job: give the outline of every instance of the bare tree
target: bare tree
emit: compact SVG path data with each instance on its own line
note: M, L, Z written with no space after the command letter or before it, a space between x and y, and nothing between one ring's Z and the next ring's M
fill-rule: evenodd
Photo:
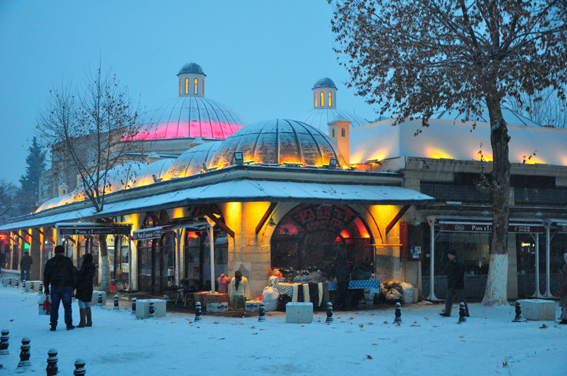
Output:
M74 88L71 84L50 90L45 110L39 113L37 129L40 138L51 152L52 170L55 174L62 174L78 176L80 180L78 187L85 199L89 200L95 212L103 211L105 203L105 195L110 191L113 178L109 173L129 158L129 154L138 150L138 145L131 141L139 131L138 121L140 108L138 103L130 98L128 90L111 72L103 73L100 67L95 72L86 76L83 85ZM102 260L101 271L101 290L110 291L110 268L106 240L106 236L99 237Z
M13 215L16 210L17 212L18 204L18 200L17 198L18 194L18 190L12 183L7 181L3 179L0 179L0 218L4 218L6 216Z
M476 121L481 119L483 107L487 108L491 127L491 143L493 154L491 192L493 211L493 228L488 281L483 301L487 305L507 303L508 231L510 182L509 137L502 111L502 101L506 96L517 97L522 93L532 94L550 87L557 91L560 97L564 95L561 83L567 78L562 73L565 68L567 33L564 2L555 0L400 0L328 0L336 6L331 28L336 33L338 60L348 70L357 93L381 108L381 114L391 110L397 117L396 123L421 117L423 126L427 126L432 114L443 109L453 109L466 118Z
M559 98L556 91L551 88L547 88L532 95L526 93L522 93L517 97L512 97L506 98L503 108L511 112L516 119L522 124L527 125L535 125L545 127L550 127L563 129L567 128L567 100Z

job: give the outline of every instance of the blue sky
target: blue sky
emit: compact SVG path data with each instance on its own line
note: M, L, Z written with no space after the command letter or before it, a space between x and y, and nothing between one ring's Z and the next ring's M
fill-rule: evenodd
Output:
M148 110L157 108L168 100L177 96L177 73L184 64L192 61L200 64L207 75L206 96L227 105L239 113L250 123L265 119L293 117L312 109L312 85L318 79L326 76L332 78L338 86L337 103L339 108L370 120L378 117L373 108L343 84L349 77L344 67L339 66L336 54L332 51L334 36L330 28L332 9L326 0L236 1L48 1L1 0L0 5L0 117L3 139L0 155L2 163L0 178L16 182L24 172L28 146L33 136L38 110L43 107L50 88L71 80L81 83L86 72L96 69L101 56L103 68L111 68Z

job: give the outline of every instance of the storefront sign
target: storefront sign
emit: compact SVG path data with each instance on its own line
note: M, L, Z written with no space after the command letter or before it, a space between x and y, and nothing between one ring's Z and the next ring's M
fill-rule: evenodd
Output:
M129 235L131 230L131 226L95 226L91 227L85 226L81 226L79 227L59 227L59 234L63 236L80 235L107 235L112 234Z
M142 230L134 231L133 236L133 240L135 241L140 240L157 239L161 238L162 233L162 229L160 228L161 229L147 230Z
M293 216L293 219L304 227L308 232L323 231L339 232L342 231L346 224L350 223L355 216L355 213L346 208L340 208L336 206L324 205L319 205L303 209Z
M441 223L439 226L439 230L445 232L465 232L492 233L492 224L471 224L449 223ZM530 225L510 224L508 231L510 233L545 233L545 228L541 225Z

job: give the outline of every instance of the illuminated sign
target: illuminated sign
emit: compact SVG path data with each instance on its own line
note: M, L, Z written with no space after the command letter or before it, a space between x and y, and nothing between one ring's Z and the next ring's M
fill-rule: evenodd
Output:
M485 233L492 233L492 224L471 224L449 223L442 223L438 226L440 231L449 232L462 232ZM508 231L510 233L545 233L545 228L541 225L524 225L510 224Z
M523 247L532 247L533 245L532 243L528 243L522 242L521 245Z
M129 235L131 230L131 225L110 225L108 226L96 226L88 227L90 226L72 227L59 227L59 234L63 236L80 235L107 235L112 234Z

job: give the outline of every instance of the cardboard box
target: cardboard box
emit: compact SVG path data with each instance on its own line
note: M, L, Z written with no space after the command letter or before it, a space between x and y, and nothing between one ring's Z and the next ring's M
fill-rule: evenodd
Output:
M258 311L259 309L259 304L262 303L258 300L253 300L249 301L246 301L245 306L245 310L248 311Z
M207 306L207 311L210 312L224 312L228 311L228 303L224 302L226 303L209 303Z
M197 292L193 294L195 304L198 302L200 302L203 309L206 307L204 299L205 294L207 294L210 292L206 291L200 291L202 292Z
M227 294L215 293L208 293L204 295L204 305L208 307L209 304L214 303L228 303L228 296Z

